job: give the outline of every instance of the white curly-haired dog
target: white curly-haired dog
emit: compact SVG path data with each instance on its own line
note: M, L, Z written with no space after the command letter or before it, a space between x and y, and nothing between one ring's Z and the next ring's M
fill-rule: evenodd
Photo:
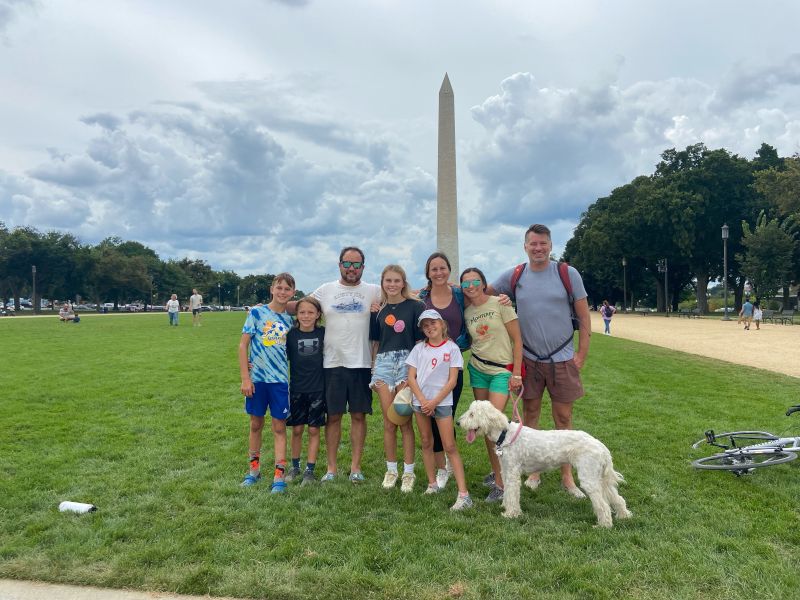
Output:
M632 514L627 508L625 500L618 492L617 487L624 477L613 469L611 454L603 443L583 431L567 430L542 431L509 422L505 414L488 402L475 400L457 421L458 425L467 431L466 438L470 444L479 436L486 436L497 445L497 452L501 465L505 490L503 498L504 516L512 519L521 515L520 502L521 474L554 469L567 462L576 467L581 489L590 497L599 527L612 527L612 509L618 519L630 518Z

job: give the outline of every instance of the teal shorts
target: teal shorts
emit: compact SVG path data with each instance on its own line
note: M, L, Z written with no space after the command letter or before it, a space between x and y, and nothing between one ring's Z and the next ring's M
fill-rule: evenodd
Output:
M478 389L487 389L492 392L508 394L509 390L508 384L512 374L507 370L491 376L480 371L470 362L468 365L468 370L470 375L471 387Z

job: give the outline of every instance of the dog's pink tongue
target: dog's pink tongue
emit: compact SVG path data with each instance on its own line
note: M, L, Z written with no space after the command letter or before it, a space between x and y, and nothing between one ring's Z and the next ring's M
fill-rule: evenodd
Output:
M467 431L466 436L466 440L468 443L472 443L475 441L476 437L476 431L471 429Z

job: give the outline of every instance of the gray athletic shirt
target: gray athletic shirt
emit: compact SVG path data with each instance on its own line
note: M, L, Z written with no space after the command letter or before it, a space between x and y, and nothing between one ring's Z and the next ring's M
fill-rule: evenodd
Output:
M528 263L520 278L514 294L511 293L510 285L513 268L503 273L491 284L497 294L504 294L516 297L517 312L524 344L540 356L546 356L561 345L567 338L572 336L573 331L567 292L559 276L557 262L551 261L548 269L540 272L531 271ZM578 300L588 297L581 278L577 270L570 266L568 270L574 298ZM573 344L569 344L552 357L555 363L572 359L574 355ZM525 356L533 360L537 359L529 351L523 350Z

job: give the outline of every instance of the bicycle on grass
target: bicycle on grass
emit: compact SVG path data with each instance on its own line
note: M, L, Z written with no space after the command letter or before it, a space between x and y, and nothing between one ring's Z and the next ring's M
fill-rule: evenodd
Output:
M705 437L692 445L694 449L710 446L721 448L722 452L692 461L692 466L698 469L711 470L728 470L739 476L750 473L756 468L771 466L788 462L797 458L797 454L800 450L800 436L792 437L777 436L769 432L757 431L738 431L723 433L716 433L712 430L705 431ZM800 410L800 405L790 406L786 413L787 417Z

